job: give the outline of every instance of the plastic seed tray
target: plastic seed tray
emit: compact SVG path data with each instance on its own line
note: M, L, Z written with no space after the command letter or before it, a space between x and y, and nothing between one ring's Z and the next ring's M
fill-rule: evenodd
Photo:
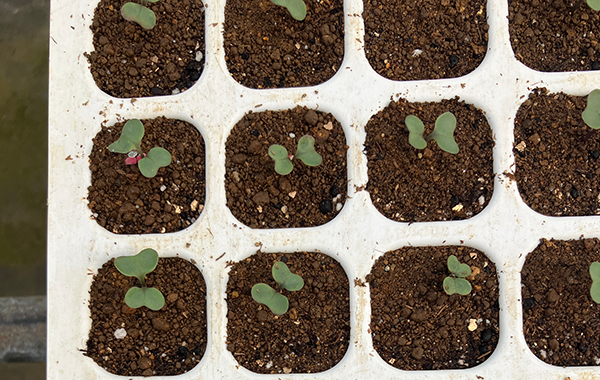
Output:
M90 26L96 2L52 0L51 8L50 57L48 239L48 379L117 379L83 354L91 323L88 306L91 277L106 260L152 247L163 257L178 255L186 259L194 259L207 281L208 343L204 357L193 370L177 377L183 379L259 379L263 378L350 379L590 379L600 377L599 367L557 367L544 364L531 353L522 334L522 311L519 273L527 254L544 238L568 239L600 237L600 217L549 217L538 214L524 204L509 174L514 173L513 126L516 110L536 86L580 96L587 94L600 84L599 72L541 73L527 68L515 59L508 36L508 2L488 0L489 42L485 61L471 74L453 79L401 82L384 79L372 69L364 56L362 6L361 0L345 0L345 57L334 78L315 87L263 90L248 89L235 82L227 72L223 46L224 0L206 0L206 67L195 86L178 95L133 99L117 99L103 93L94 83L84 53L93 50ZM365 280L375 260L387 251L410 245L464 245L482 250L498 267L500 287L500 342L491 356L481 365L465 370L424 371L401 371L384 362L374 350L371 337L369 287L354 286L354 279ZM364 188L367 182L367 159L362 151L368 119L400 96L411 101L437 101L457 96L483 110L492 128L496 144L493 153L495 180L492 200L483 212L467 220L403 224L386 219L376 210ZM330 370L315 374L259 375L242 368L226 348L227 307L225 290L228 278L227 261L239 261L256 252L258 245L266 252L322 251L342 263L350 281L351 323L351 344L343 360ZM347 138L348 198L339 216L321 227L266 230L249 229L235 219L226 205L225 185L225 142L233 126L246 112L292 108L299 105L332 113L343 126ZM197 221L185 230L170 234L116 235L100 227L92 217L86 199L91 180L88 160L93 138L102 126L131 118L150 118L164 116L190 122L200 130L206 142L206 206Z

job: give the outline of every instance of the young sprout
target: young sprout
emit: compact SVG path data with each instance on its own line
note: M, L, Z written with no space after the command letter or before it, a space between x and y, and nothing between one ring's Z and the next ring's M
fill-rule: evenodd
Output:
M123 5L121 9L121 14L124 19L135 22L141 26L146 29L151 29L155 26L156 22L156 17L153 11L146 7L147 3L151 2L152 3L160 1L158 0L141 0L142 4L128 2Z
M285 147L275 144L270 146L268 150L268 154L275 162L275 171L281 175L288 175L293 169L292 159L298 159L308 166L316 166L320 165L322 161L322 157L315 151L314 146L315 141L313 137L308 135L299 138L297 150L295 155L289 155Z
M251 292L253 299L257 302L266 305L275 315L282 315L288 310L289 304L288 298L279 292L281 289L285 289L289 291L296 291L302 289L304 285L303 279L298 275L292 273L284 262L276 262L272 268L272 273L273 277L278 284L277 291L265 283L260 283L253 286Z
M132 308L137 308L145 306L152 310L159 310L165 305L165 299L161 292L155 288L148 288L145 283L145 275L151 272L156 268L158 261L158 255L156 251L148 248L143 250L134 256L123 256L116 259L114 263L115 267L124 275L138 278L142 287L133 287L128 290L125 296L125 303Z
M128 154L128 158L124 161L128 165L133 165L137 163L140 171L146 178L151 178L156 175L159 168L167 166L171 163L172 158L170 153L166 149L159 147L154 147L146 154L141 151L141 140L144 135L144 127L140 120L136 119L130 119L124 126L120 138L108 147L109 151L119 153L123 153Z
M590 289L590 293L592 298L594 302L600 304L600 262L594 262L590 265L589 272L592 279L592 284Z
M271 0L272 3L276 5L285 7L293 18L299 21L303 21L306 16L306 6L303 0Z
M410 115L405 118L405 123L409 131L409 142L415 149L424 149L426 146L428 141L435 140L440 148L448 153L455 154L459 152L459 148L453 136L456 125L456 117L450 112L446 112L437 118L433 132L425 138L423 137L424 129L424 124L419 118L413 115Z
M582 117L585 123L591 128L596 130L600 128L600 90L595 89L588 95L587 100L587 104L585 109L582 113Z
M451 255L447 261L448 270L453 274L445 278L443 282L443 287L445 292L450 295L457 293L461 295L466 295L470 293L472 289L471 284L464 278L471 274L471 268L466 264L461 264L455 255Z

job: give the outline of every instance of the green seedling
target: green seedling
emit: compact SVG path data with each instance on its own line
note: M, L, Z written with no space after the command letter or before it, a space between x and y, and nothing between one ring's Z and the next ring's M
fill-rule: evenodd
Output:
M132 308L137 308L145 306L152 310L159 310L165 305L165 299L161 292L155 288L148 288L145 283L145 275L151 272L156 268L158 261L158 255L156 251L148 248L143 250L134 256L123 256L116 259L114 264L118 271L127 276L136 277L139 281L142 287L133 287L128 290L125 296L125 303Z
M585 123L591 128L595 130L600 129L600 90L595 88L587 97L587 104L585 109L582 113L582 117Z
M306 16L306 6L303 0L271 0L272 3L276 5L285 7L293 18L299 21L303 21Z
M132 165L137 164L140 171L145 177L150 178L154 177L157 173L158 169L169 165L172 159L171 155L166 149L159 147L154 147L146 154L141 151L141 140L144 135L144 127L140 120L136 119L130 119L124 126L120 138L108 147L109 151L119 153L129 154L125 161L126 165Z
M303 279L298 275L292 273L284 262L276 262L272 268L272 273L274 280L278 283L277 291L265 283L260 283L253 286L251 292L253 299L257 302L266 305L275 315L282 315L289 309L289 299L279 292L283 289L290 291L296 291L302 289L304 285Z
M594 302L600 304L600 262L593 262L590 266L589 270L592 280L592 284L590 289L590 293L592 298Z
M156 16L153 11L146 7L146 4L150 2L151 3L157 2L160 0L141 0L142 4L128 2L123 5L121 9L121 14L124 19L135 22L145 29L151 29L155 26L156 22Z
M424 129L424 124L419 118L413 115L410 115L405 118L405 123L409 131L409 142L415 149L424 149L426 146L428 141L435 140L440 148L448 153L455 154L459 152L459 148L454 139L454 132L456 125L456 117L450 112L446 112L437 118L433 132L425 138L423 137Z
M470 293L472 289L471 283L464 278L471 274L471 268L466 264L461 264L455 255L451 255L447 261L448 270L453 274L445 278L443 282L443 287L445 292L450 295L457 293L461 295L466 295Z
M288 175L293 169L292 159L298 159L308 166L316 166L320 165L322 161L322 157L315 151L314 146L315 141L313 137L308 135L299 138L297 150L295 155L288 155L287 149L280 145L275 144L270 146L268 150L268 154L275 162L275 171L281 175Z

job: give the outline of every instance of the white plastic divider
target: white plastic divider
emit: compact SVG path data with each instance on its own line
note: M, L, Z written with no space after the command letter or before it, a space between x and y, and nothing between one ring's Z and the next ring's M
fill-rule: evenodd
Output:
M206 65L200 80L190 89L175 96L116 100L95 87L84 53L93 50L90 26L96 1L52 0L50 43L48 246L48 344L47 375L50 380L122 378L108 373L82 354L91 324L88 305L92 277L106 260L151 246L163 257L176 256L195 260L206 280L208 299L208 345L204 358L193 370L176 378L185 379L471 379L478 377L486 379L600 379L600 367L554 367L541 362L529 351L522 334L522 316L519 272L528 253L544 238L570 239L600 237L600 217L545 217L534 212L522 202L514 182L502 173L514 173L513 124L516 111L532 89L542 87L575 95L584 95L600 85L599 72L541 73L528 69L514 58L508 35L507 0L488 0L489 42L487 54L481 66L465 77L428 81L397 82L384 79L371 69L363 52L364 29L361 0L345 0L345 58L335 77L320 85L306 88L255 90L238 85L227 73L222 36L225 0L206 0ZM495 351L484 364L465 370L425 371L400 371L387 364L374 351L369 331L370 303L368 287L353 286L355 277L364 280L376 259L389 250L409 245L464 245L482 250L497 266L500 283L500 341ZM367 120L388 104L391 96L416 101L436 101L457 96L483 110L492 128L496 144L493 155L495 179L492 201L483 212L469 220L407 224L387 220L373 207L368 192L356 190L368 182L366 156L362 153ZM259 243L264 251L320 250L342 262L351 283L351 344L344 359L331 370L317 374L259 375L240 367L226 348L226 261L242 259L255 252ZM227 208L224 183L225 142L234 124L248 111L287 109L299 105L332 113L343 125L349 147L348 154L348 199L339 217L322 227L255 231L239 223ZM93 139L101 125L131 118L154 118L162 115L192 122L205 138L207 154L207 191L205 209L195 224L178 233L143 235L115 235L101 228L92 218L86 199L91 180L88 159Z

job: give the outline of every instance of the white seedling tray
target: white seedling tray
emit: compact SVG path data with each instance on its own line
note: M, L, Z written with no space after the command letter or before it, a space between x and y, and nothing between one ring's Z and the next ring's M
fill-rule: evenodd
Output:
M386 80L373 71L364 56L362 0L345 0L345 54L342 66L331 80L315 87L265 90L248 89L236 83L227 72L222 37L225 0L206 0L206 66L200 79L192 88L178 95L136 99L115 99L99 90L92 79L84 53L93 51L90 25L97 2L88 0L81 1L51 0L50 55L48 247L48 342L47 375L49 380L117 379L79 351L85 347L91 322L88 304L92 276L105 261L116 256L134 254L147 247L155 248L163 258L176 255L196 261L206 280L208 299L208 344L204 358L195 368L178 379L475 379L476 375L486 379L600 379L600 367L553 367L542 362L529 351L522 333L520 270L527 254L537 246L540 238L570 239L600 237L600 217L545 217L534 212L522 202L515 183L502 173L514 173L513 124L516 111L533 88L542 87L581 96L600 86L600 72L540 73L527 68L514 58L508 35L507 0L488 0L489 42L486 58L477 70L464 77L442 80L401 82ZM436 371L401 371L387 364L374 351L369 331L370 315L369 287L353 286L355 277L364 280L376 259L389 250L409 245L462 245L481 249L497 266L500 284L500 338L497 348L485 363L471 369ZM368 192L355 190L367 183L367 160L363 152L365 126L370 117L400 96L412 101L436 101L457 96L483 110L491 126L496 143L493 156L495 177L493 198L485 210L470 220L420 223L400 223L387 220L373 207ZM243 259L256 252L256 242L266 251L320 250L341 262L350 280L351 320L351 344L344 359L331 370L316 374L260 375L241 368L226 347L226 261ZM332 113L342 124L348 141L348 199L339 217L322 227L268 230L253 230L240 224L226 207L225 185L225 142L233 126L246 112L294 108L297 104ZM86 198L91 179L88 160L93 138L104 121L107 125L130 118L154 118L162 115L187 121L198 127L205 139L207 155L206 204L198 222L178 233L143 235L115 235L100 227L91 217Z

